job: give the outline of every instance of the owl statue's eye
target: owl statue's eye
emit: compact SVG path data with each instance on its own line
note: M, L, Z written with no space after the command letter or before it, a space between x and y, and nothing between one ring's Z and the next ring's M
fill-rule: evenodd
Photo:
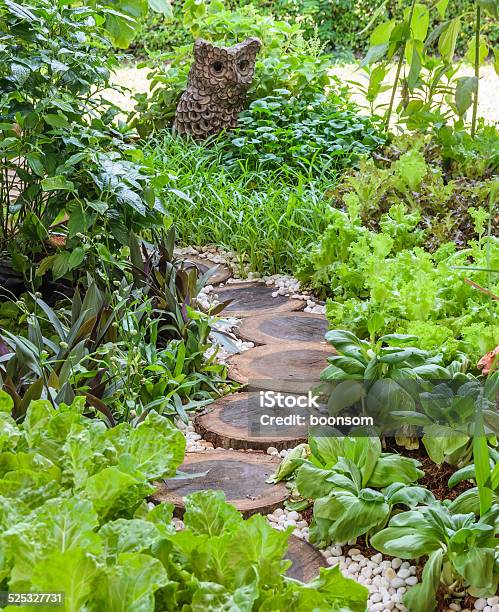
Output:
M245 59L243 59L238 62L238 68L241 72L245 72L249 69L250 65L249 61Z
M217 73L221 73L223 71L224 67L224 65L222 61L218 60L212 63L212 68L213 72Z

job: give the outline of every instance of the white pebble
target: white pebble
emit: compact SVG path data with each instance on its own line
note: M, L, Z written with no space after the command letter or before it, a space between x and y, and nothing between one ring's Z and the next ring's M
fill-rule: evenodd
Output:
M356 548L352 548L349 550L349 554L352 558L353 557L360 554L360 550Z
M408 578L411 574L409 569L400 569L397 575L401 578L404 579Z
M268 447L266 453L267 451L267 454L271 455L275 453L278 453L277 449L274 447Z
M299 519L300 517L298 513L299 512L294 511L290 511L288 514L288 518L293 520L295 521Z
M494 596L487 599L487 601L488 605L493 606L497 604L499 604L499 596Z
M405 579L405 584L410 585L408 586L413 586L418 583L418 578L415 576L411 576Z
M395 589L405 586L406 583L402 578L396 577L391 581L391 586Z
M475 610L484 610L487 604L487 600L483 598L478 598L475 602L474 606Z
M397 569L399 569L402 565L402 560L399 558L394 558L391 562L391 564L392 568Z

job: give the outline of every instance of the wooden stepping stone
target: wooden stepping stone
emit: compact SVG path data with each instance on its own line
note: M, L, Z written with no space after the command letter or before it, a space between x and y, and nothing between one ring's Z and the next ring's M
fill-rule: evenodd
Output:
M182 516L185 509L183 497L193 492L210 489L223 490L229 503L233 505L246 517L256 513L269 514L282 505L289 495L289 491L284 483L268 484L264 481L276 471L281 459L272 457L259 453L248 453L222 450L224 451L207 451L199 453L188 453L180 470L187 473L197 474L207 472L205 475L178 480L167 480L162 483L157 483L157 490L152 497L153 502L169 502L174 504L177 516Z
M324 315L302 312L295 312L291 313L271 313L256 317L249 318L242 321L238 329L238 336L244 340L260 344L270 344L279 342L297 342L326 344L324 337L329 328L327 320Z
M212 284L214 285L226 282L232 275L231 270L226 266L222 264L218 264L208 259L193 255L188 255L183 260L185 270L196 266L202 276L204 274L210 269L216 266L216 269L212 275L208 278L208 284Z
M240 449L267 450L270 446L280 450L294 447L299 444L306 441L308 428L304 426L268 426L262 429L259 423L259 415L268 413L269 410L260 406L260 398L258 393L235 393L218 400L209 406L207 412L195 416L193 421L195 429L206 440L212 443L214 447ZM309 415L309 411L304 408L293 408L293 414Z
M272 293L275 292L275 287L265 285L264 283L235 283L216 289L220 302L231 300L233 301L224 309L223 313L229 316L239 318L269 313L287 312L299 310L304 308L305 302L280 295L272 298Z
M328 565L323 555L313 546L304 540L292 535L289 539L287 552L285 558L290 560L294 563L286 572L286 576L305 582L309 582L319 575L321 567L327 567Z
M292 342L281 345L268 345L256 347L232 357L227 361L229 377L239 383L255 389L263 389L293 393L305 393L312 389L320 380L320 373L327 365L327 357L334 353L330 345L318 346L308 344Z

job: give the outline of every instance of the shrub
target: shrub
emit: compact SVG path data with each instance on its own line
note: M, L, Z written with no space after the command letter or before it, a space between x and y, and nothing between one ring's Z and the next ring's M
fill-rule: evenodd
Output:
M112 45L102 36L97 24L102 23L100 12L88 7L74 8L44 0L35 0L22 6L6 0L0 0L0 114L2 118L0 148L0 250L9 248L14 264L18 269L26 271L30 263L25 255L37 258L52 252L47 239L59 228L64 227L66 249L47 262L43 271L54 266L58 277L83 264L83 251L78 233L97 234L106 231L107 246L127 244L129 231L150 227L159 221L161 210L143 167L134 161L134 149L127 140L125 131L113 121L118 110L97 95L109 86L110 73L117 63L110 52Z

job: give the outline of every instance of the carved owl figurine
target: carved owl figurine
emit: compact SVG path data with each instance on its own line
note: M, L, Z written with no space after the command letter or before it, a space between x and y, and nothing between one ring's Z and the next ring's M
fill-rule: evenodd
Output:
M236 128L238 113L243 110L246 93L250 86L254 75L255 60L262 43L256 38L250 38L231 47L217 47L202 39L195 40L194 49L194 62L189 72L187 89L182 95L178 104L174 124L174 131L180 134L190 134L198 140L217 134L225 128Z

